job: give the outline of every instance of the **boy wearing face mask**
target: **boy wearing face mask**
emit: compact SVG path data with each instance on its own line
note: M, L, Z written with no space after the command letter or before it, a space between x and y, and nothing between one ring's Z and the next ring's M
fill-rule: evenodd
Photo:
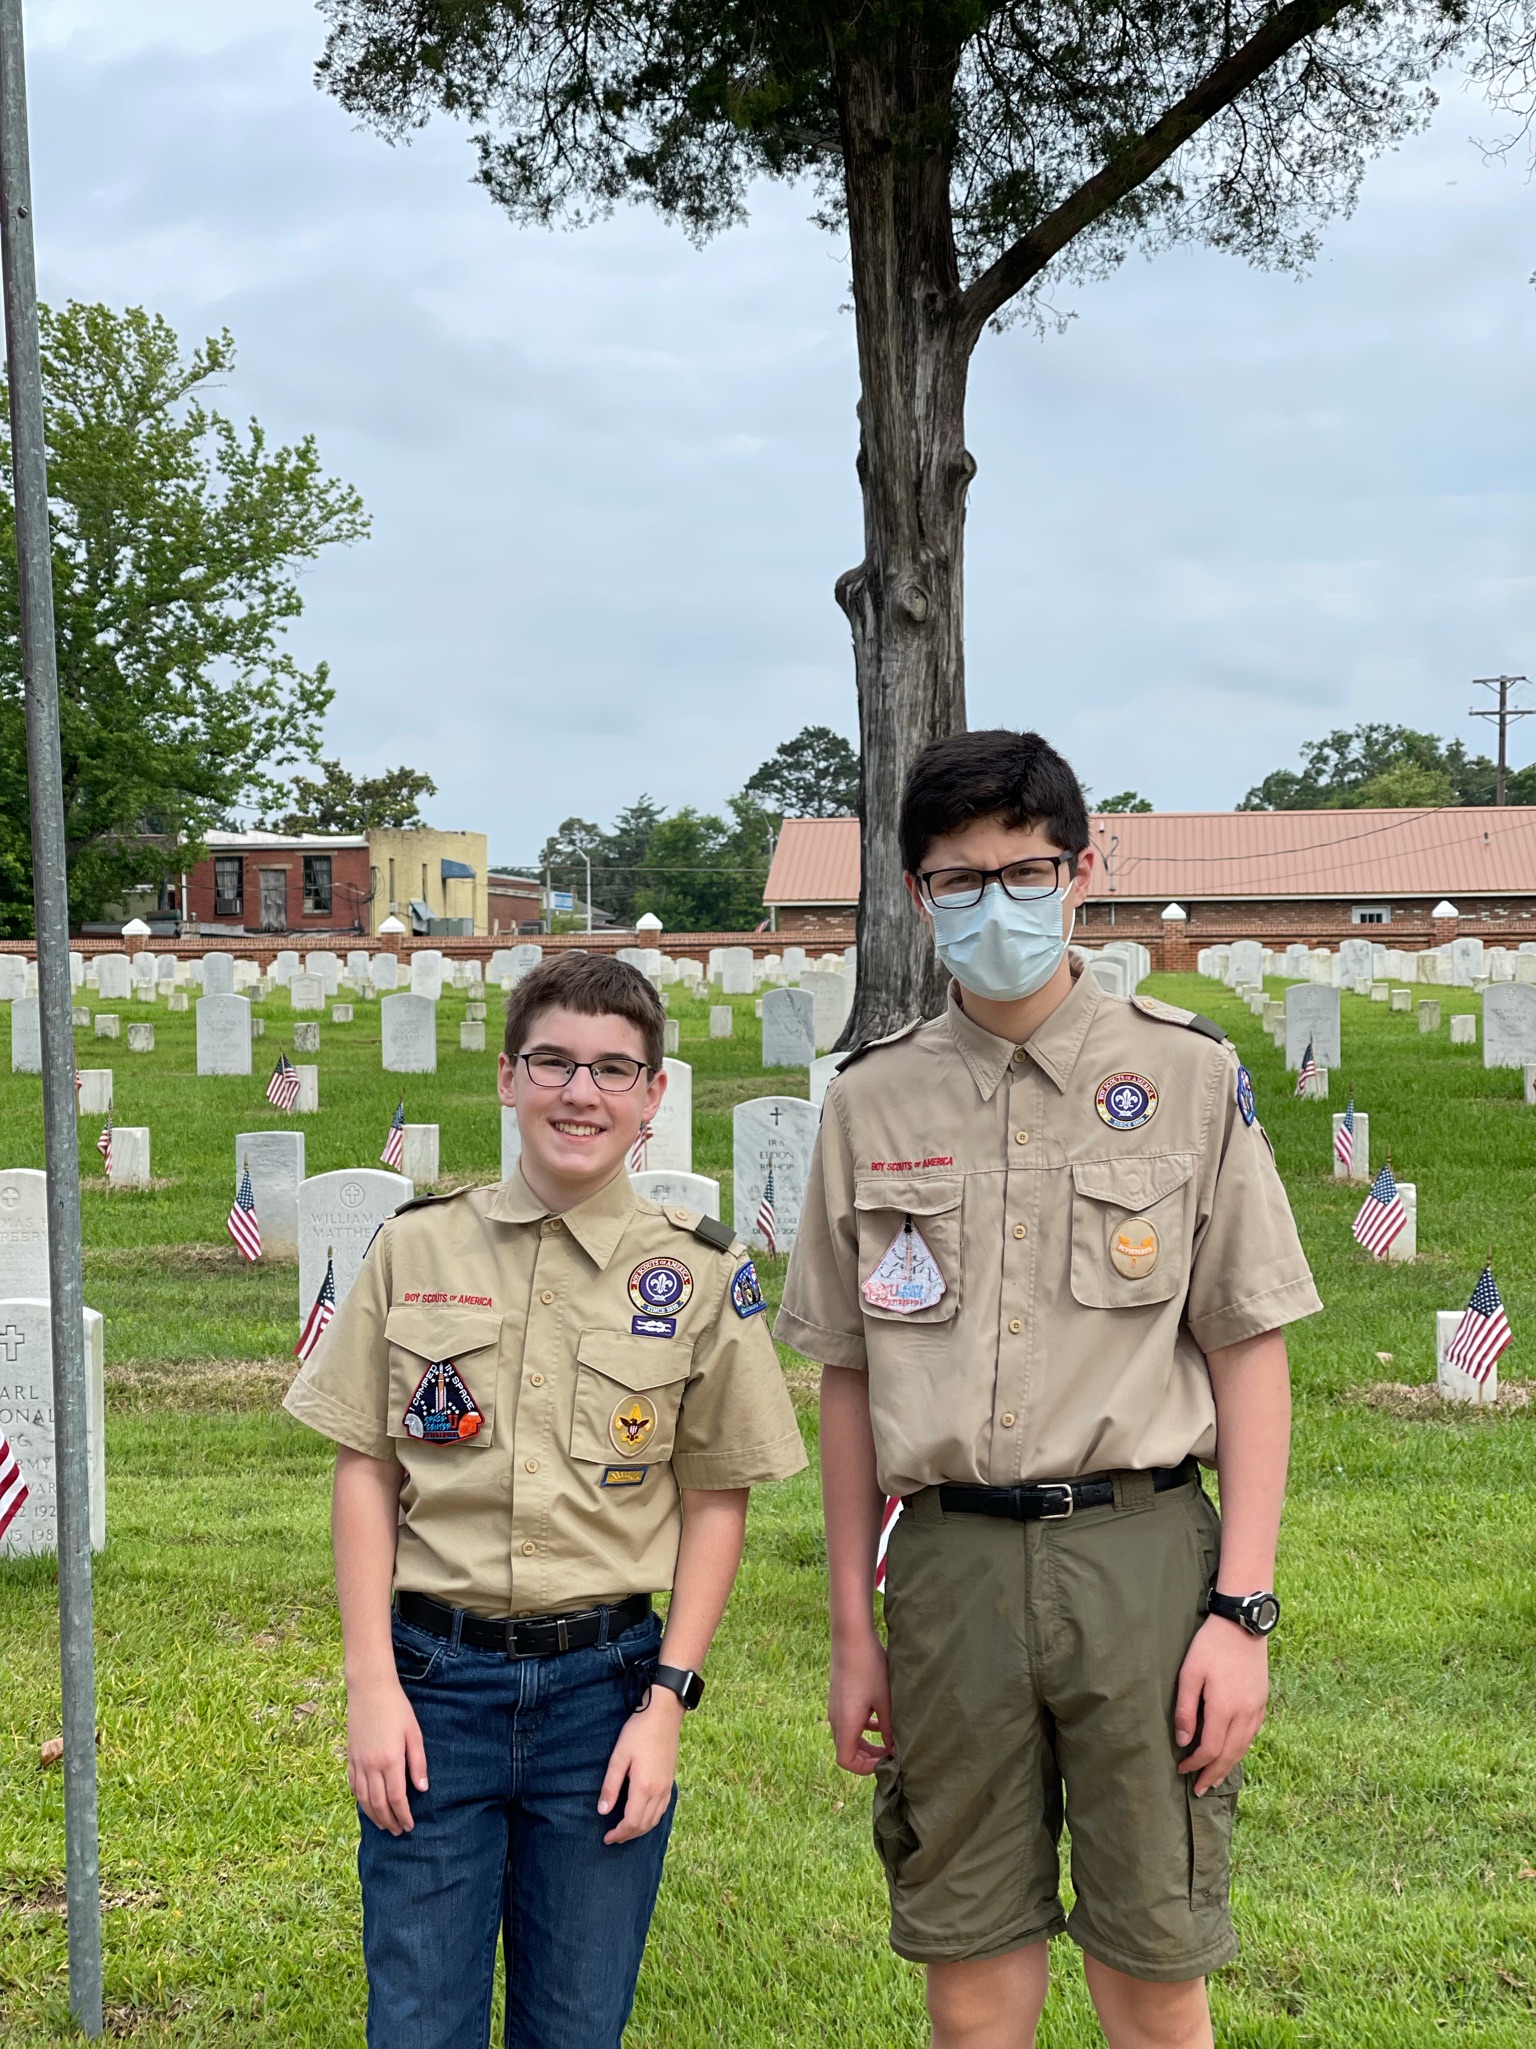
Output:
M1204 1976L1237 1953L1227 1902L1230 1837L1242 1760L1264 1718L1274 1558L1288 1452L1290 1396L1282 1325L1321 1308L1243 1067L1214 1023L1151 999L1106 996L1066 946L1095 867L1081 791L1070 766L1038 734L963 733L927 748L908 777L900 826L907 887L953 977L944 1014L851 1055L829 1090L776 1336L823 1364L821 1446L833 1624L830 1719L840 1764L876 1776L874 1835L891 1894L893 1947L926 1966L934 2049L1031 2049L1047 1988L1047 1938L1065 1929L1083 1949L1089 1987L1110 2049L1197 2049L1212 2042ZM883 1645L872 1615L877 1540L887 1496L904 1503L888 1542ZM1057 1847L1064 1819L1071 1830L1074 1910L1061 1913ZM1220 1476L1222 1520L1200 1485L1202 1464Z

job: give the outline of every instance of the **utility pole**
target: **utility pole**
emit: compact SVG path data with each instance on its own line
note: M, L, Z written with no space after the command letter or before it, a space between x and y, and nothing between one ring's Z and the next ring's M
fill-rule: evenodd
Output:
M1511 688L1526 685L1526 676L1501 675L1494 678L1474 679L1474 687L1481 687L1497 693L1499 708L1472 708L1467 715L1498 722L1498 738L1496 804L1501 807L1506 804L1507 770L1507 729L1510 722L1536 713L1536 708L1515 708L1508 703Z
M95 1719L92 1571L79 1175L64 813L46 452L31 204L22 0L0 0L0 235L9 395L39 982L49 1259L63 1725L69 1997L72 2015L87 2038L103 2033L103 2003Z

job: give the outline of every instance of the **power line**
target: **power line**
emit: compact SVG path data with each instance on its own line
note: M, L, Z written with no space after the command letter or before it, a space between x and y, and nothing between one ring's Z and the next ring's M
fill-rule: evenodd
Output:
M1498 693L1498 709L1471 708L1468 715L1498 723L1498 749L1495 802L1499 806L1506 805L1507 769L1507 730L1511 721L1531 715L1536 708L1514 708L1508 703L1510 688L1524 685L1527 680L1524 676L1501 675L1495 678L1474 679L1474 687L1482 687Z

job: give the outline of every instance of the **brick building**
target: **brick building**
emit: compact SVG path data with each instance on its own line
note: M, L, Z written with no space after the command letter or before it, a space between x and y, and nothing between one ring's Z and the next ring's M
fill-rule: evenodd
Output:
M208 856L188 872L183 922L207 936L217 933L365 933L369 928L370 868L368 839L361 835L298 835L251 831L208 835Z

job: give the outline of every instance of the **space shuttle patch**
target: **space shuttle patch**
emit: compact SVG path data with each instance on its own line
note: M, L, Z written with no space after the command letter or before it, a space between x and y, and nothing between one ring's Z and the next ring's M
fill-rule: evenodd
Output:
M421 1379L403 1416L403 1426L408 1436L417 1441L441 1444L464 1442L474 1438L482 1428L484 1417L453 1361L432 1363Z

